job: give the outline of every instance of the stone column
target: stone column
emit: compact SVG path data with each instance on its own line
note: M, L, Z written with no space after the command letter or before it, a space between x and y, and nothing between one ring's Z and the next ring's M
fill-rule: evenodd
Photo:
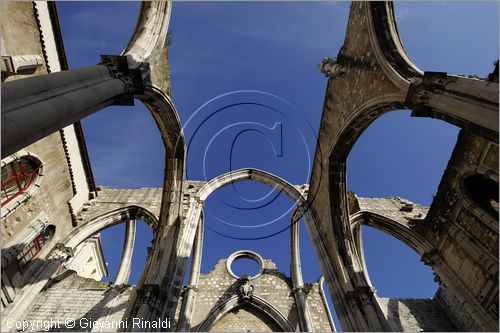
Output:
M358 323L364 322L369 327L362 330L365 331L392 331L376 300L375 289L369 286L355 286L353 290L346 292L346 296L350 301L351 306L354 311L354 315L358 317Z
M137 306L137 310L131 313L136 313L128 317L129 324L128 326L128 330L134 332L142 332L146 329L139 327L135 327L132 325L133 321L133 318L138 318L145 321L157 321L160 315L159 311L160 307L165 301L165 293L161 291L158 285L154 284L145 284L141 286L141 289L137 290L136 302Z
M191 320L194 308L195 299L197 294L197 290L201 266L202 253L204 228L203 223L203 218L200 219L192 253L192 259L189 280L187 288L185 290L185 294L181 313L179 318L178 331L189 331L191 327Z
M300 218L303 216L304 204L300 203L292 214L290 230L290 247L291 267L290 267L292 278L294 298L295 298L298 312L301 330L307 332L313 332L312 320L309 313L306 300L308 291L304 286L301 268L299 233L299 228Z
M123 251L121 261L117 275L114 284L116 285L127 284L130 276L131 270L132 257L134 248L136 232L136 220L129 220L126 224L125 238L123 247Z
M318 283L320 295L325 308L326 308L329 322L333 332L337 332L337 329L331 313L331 312L326 296L324 288L324 284L325 280L324 275L320 276L317 282Z
M2 158L6 157L46 136L59 130L107 106L114 104L133 105L133 93L142 91L142 79L140 70L132 70L128 68L127 58L123 56L102 56L102 63L94 66L37 76L3 83L1 87L2 99Z

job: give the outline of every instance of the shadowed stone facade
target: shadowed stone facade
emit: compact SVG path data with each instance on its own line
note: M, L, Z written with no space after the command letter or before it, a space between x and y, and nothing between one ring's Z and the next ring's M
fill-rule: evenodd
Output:
M221 259L210 273L200 275L198 285L195 290L196 296L193 314L191 321L191 330L196 331L200 329L214 331L266 331L270 328L284 330L275 321L270 314L251 306L242 300L236 302L235 306L225 309L221 318L209 325L205 321L211 313L215 311L234 296L238 297L240 281L229 274L226 268L227 259ZM265 260L262 274L254 279L250 280L250 284L254 286L253 296L257 296L265 300L281 313L295 330L299 329L299 320L293 292L292 280L279 271L271 260ZM314 325L314 331L332 331L328 316L328 311L322 300L317 282L304 285L307 290L307 303L311 313L314 313L313 321ZM178 307L179 314L182 302L181 298ZM191 287L185 287L184 292L185 293Z
M122 318L132 289L128 286L113 286L108 282L102 282L91 279L81 277L69 270L51 280L34 301L27 314L23 319L34 322L46 320L50 318L59 323L51 328L51 331L88 331L94 321L101 321L102 324L107 321L119 323ZM64 323L67 318L75 319L75 326L71 327L72 323ZM40 331L40 329L34 329L31 331ZM116 328L111 330L116 332Z

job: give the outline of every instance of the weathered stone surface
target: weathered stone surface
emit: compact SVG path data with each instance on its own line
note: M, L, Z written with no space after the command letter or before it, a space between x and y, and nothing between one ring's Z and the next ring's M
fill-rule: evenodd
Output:
M51 281L35 300L26 315L23 319L32 322L52 319L61 323L60 327L54 327L50 330L59 331L85 331L88 324L92 321L112 321L119 322L122 318L124 312L132 289L128 286L114 287L108 282L101 282L86 278L81 277L72 271L66 271ZM71 327L63 323L70 318L75 319L75 327Z
M392 329L395 331L413 332L426 331L456 331L455 327L450 321L442 309L431 299L411 299L389 298L378 298L378 301L381 305L382 310L387 317Z
M195 306L191 323L191 330L195 332L215 308L238 294L239 281L230 275L226 268L226 259L221 259L210 273L200 275L196 291ZM284 315L293 327L299 330L299 321L291 279L279 271L271 260L264 260L264 269L262 275L250 280L250 284L254 286L253 294L267 301ZM273 319L264 313L248 307L243 301L240 306L236 307L214 324L213 331L231 331L267 331L279 327ZM321 298L318 283L306 284L307 292L307 305L310 311L315 331L331 331L326 308ZM180 300L178 307L182 304Z

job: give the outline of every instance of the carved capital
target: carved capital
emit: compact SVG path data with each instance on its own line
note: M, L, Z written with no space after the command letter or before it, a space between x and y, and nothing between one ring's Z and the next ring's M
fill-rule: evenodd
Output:
M126 93L117 98L115 102L116 105L134 105L133 98L133 94L143 94L144 90L141 69L130 69L128 65L128 61L126 56L106 55L101 55L101 61L100 65L103 65L107 67L112 77L121 80L125 85L126 89Z
M329 77L333 79L345 76L345 68L338 63L337 60L338 59L326 57L322 59L322 60L318 65L318 67L321 73L322 73L326 76L324 77Z
M69 259L69 258L73 256L73 249L69 247L65 247L63 243L57 243L50 252L48 256L47 257L48 260L60 260L65 261Z
M417 82L411 83L407 94L405 103L410 107L414 108L422 104L426 105L432 95L436 94L442 94L444 90L444 87L447 81L447 73L441 72L425 72L423 78L421 82Z
M187 285L184 289L184 293L189 294L193 293L196 294L199 290L200 289L196 286L192 285Z
M305 286L296 287L291 290L295 293L301 293L305 295L309 294L311 290L311 288L310 286L304 285Z
M347 298L359 302L362 306L367 305L373 303L373 297L376 290L375 288L368 286L355 286L353 290L346 293Z

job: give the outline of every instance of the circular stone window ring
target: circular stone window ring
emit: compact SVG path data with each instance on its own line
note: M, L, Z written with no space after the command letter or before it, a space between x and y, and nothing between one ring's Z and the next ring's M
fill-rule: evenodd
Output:
M231 254L228 258L226 264L226 268L230 275L236 279L241 278L235 274L232 270L231 266L234 261L240 259L250 259L255 261L260 267L259 271L256 275L249 277L249 280L255 279L262 274L264 267L264 261L262 257L257 253L253 251L247 250L240 250Z

